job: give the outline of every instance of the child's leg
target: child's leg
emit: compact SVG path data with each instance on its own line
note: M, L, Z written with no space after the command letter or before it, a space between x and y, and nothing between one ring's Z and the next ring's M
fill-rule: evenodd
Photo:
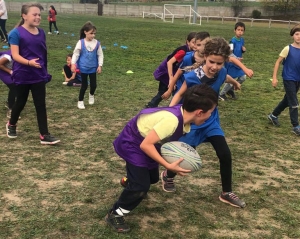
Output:
M75 78L76 79L70 80L67 84L67 86L77 86L75 87L80 86L81 86L81 81L79 81L79 80Z
M232 85L228 83L224 83L226 84L224 86L220 93L220 96L226 95L228 91L232 88Z
M11 114L11 119L10 117L9 124L12 125L16 125L17 122L19 118L21 112L25 106L28 98L30 87L30 85L16 85L17 97L15 104L13 106Z
M16 88L15 84L9 84L7 85L9 89L8 96L8 103L9 109L13 109L12 108L15 103L17 94L16 89Z
M151 183L158 182L159 178L158 173L158 168L150 170L147 168L142 167L138 167L129 163L126 163L127 176L129 181L128 185L123 191L120 196L117 202L113 206L111 210L114 214L118 215L123 216L131 211L138 206L143 199L149 190Z
M289 109L290 118L292 126L295 127L299 125L298 114L298 109L299 105L297 95L297 93L299 90L300 83L295 81L290 81L284 80L284 86L286 93L285 95Z
M158 107L159 104L162 100L162 95L168 90L168 86L160 81L159 83L158 92L156 96L152 98L152 99L147 105L147 107Z
M219 159L220 165L220 172L221 176L222 188L223 192L231 192L232 190L232 162L231 153L224 136L220 136L218 135L216 136L212 136L207 138L207 141L211 143L214 148L217 155Z
M239 77L238 76L237 80L241 85L246 79L246 75L244 75Z
M68 64L64 65L63 69L67 77L68 78L72 77L72 72L69 66L67 65Z
M79 101L83 101L85 93L87 89L88 85L88 80L87 82L88 76L88 74L82 73L81 74L82 82L80 91L79 96Z
M53 22L49 21L49 32L52 32L52 23Z
M91 73L93 74L89 74L90 84L90 94L93 95L94 95L95 91L97 87L97 83L96 80L97 78L96 73Z
M39 129L40 133L42 136L47 134L49 133L48 130L47 115L46 108L46 91L45 82L38 82L40 83L32 84L31 86L31 90L32 96L36 111L38 124Z
M56 21L53 22L54 27L56 30L57 32L58 30L58 29L56 25Z

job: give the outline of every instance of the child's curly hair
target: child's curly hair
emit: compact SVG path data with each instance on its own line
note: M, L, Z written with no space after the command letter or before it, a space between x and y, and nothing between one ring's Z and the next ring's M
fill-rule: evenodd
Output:
M224 38L218 37L214 37L216 38L211 38L205 45L204 51L203 52L204 56L215 55L223 56L225 60L226 61L227 61L231 53L229 44L228 43Z

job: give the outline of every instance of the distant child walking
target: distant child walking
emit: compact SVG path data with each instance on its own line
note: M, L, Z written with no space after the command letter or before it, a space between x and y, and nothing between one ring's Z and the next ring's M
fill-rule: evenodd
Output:
M168 90L169 80L172 80L179 67L179 66L187 52L196 50L195 44L195 40L196 32L192 32L190 33L189 33L186 39L186 44L175 49L166 59L162 61L158 68L153 73L155 80L159 81L158 94L152 98L152 100L144 107L148 108L157 107L162 100L162 95Z
M292 126L292 132L299 136L300 136L300 129L298 115L299 102L297 96L299 90L300 84L300 23L291 29L290 34L293 39L293 43L283 48L275 64L273 73L272 84L273 87L276 87L278 83L277 74L280 64L283 60L283 66L282 75L285 94L282 100L276 107L271 114L268 115L268 119L276 126L280 126L279 122L278 117L285 108L289 107L289 113Z
M72 55L74 54L68 54L66 58L66 63L67 63L63 68L63 72L65 80L63 83L64 85L71 86L81 86L81 77L79 69L77 69L73 72L72 73L71 67L71 63Z
M96 27L89 21L83 25L80 31L80 39L77 43L73 53L72 60L72 72L76 72L76 63L81 73L81 77L82 81L77 107L80 109L85 109L84 101L84 96L88 86L88 76L90 80L90 86L89 101L88 101L90 105L94 104L94 94L97 86L96 81L97 78L96 73L100 74L102 72L103 58L104 58L102 49L101 45L99 41L95 39Z
M203 124L199 125L192 124L190 132L182 136L179 140L195 147L204 142L210 142L212 145L219 159L220 165L220 170L222 186L222 191L219 196L220 201L227 203L233 206L242 208L246 206L245 202L240 199L232 191L232 159L230 150L225 139L224 133L221 127L217 106L213 111L208 119ZM224 82L233 84L236 90L240 88L240 84L229 76L227 75L227 71L223 66L230 54L230 48L227 42L222 38L211 38L206 44L203 53L205 61L205 64L184 75L185 80L179 91L175 94L169 106L175 106L181 99L187 89L196 85L206 84L218 94L221 86ZM176 190L174 182L175 173L168 169L161 173L162 185L163 190L167 192L173 192Z
M49 8L48 16L49 26L49 30L48 34L52 34L52 26L53 24L56 31L57 36L59 33L56 23L56 18L57 12L54 6L52 4Z
M27 101L30 90L31 92L35 107L40 134L40 140L41 144L55 144L61 141L49 134L46 109L46 83L51 80L51 75L48 74L47 69L47 52L45 32L39 27L41 20L41 11L43 8L41 4L37 3L31 3L29 4L24 4L21 9L21 16L22 18L17 27L12 30L9 35L9 42L11 46L11 52L14 60L12 78L16 86L17 94L17 99L12 109L10 121L6 124L7 136L10 138L16 138L17 136L16 129L19 116Z
M7 105L8 109L7 114L7 118L11 119L11 112L12 108L15 103L16 99L16 88L14 83L13 82L11 77L12 73L12 67L13 61L11 55L11 50L7 50L9 51L0 52L0 79L4 82L2 83L6 84L9 89L7 101Z
M245 24L242 22L238 22L235 24L234 31L235 35L230 41L230 46L234 57L238 58L241 62L243 59L242 53L246 52L246 49L243 36L245 31ZM227 74L238 81L241 85L246 79L246 77L245 73L240 67L233 63L229 62L227 62L225 66L227 70ZM227 83L226 83L220 93L220 99L223 100L228 100L227 95L228 95L233 99L237 99L232 85Z
M156 184L159 180L159 164L169 170L183 176L191 171L183 169L178 164L184 159L179 159L171 164L164 160L160 154L161 141L176 141L184 134L190 131L190 124L193 123L199 125L205 122L210 116L217 104L218 100L218 96L211 88L206 85L192 87L188 89L184 97L183 104L172 107L149 108L142 110L139 114L129 121L122 131L113 143L116 153L126 161L126 167L128 182L119 198L112 206L105 218L106 222L118 232L128 232L130 229L126 223L124 217L138 206L148 192L151 184Z

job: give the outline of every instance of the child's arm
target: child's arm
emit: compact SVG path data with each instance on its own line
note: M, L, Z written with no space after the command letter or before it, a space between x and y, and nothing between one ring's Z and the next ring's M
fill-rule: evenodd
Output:
M0 60L0 70L7 72L8 74L12 74L12 70L6 67L6 65L9 61L6 57L2 57Z
M81 51L81 42L80 39L77 43L73 52L71 63L71 71L74 72L76 71L76 64L79 58Z
M162 97L165 101L166 100L170 97L174 89L174 87L177 81L183 73L184 72L180 69L178 69L175 75L172 79L170 77L169 82L168 90L162 95Z
M154 145L155 144L161 140L157 134L154 129L149 132L149 133L144 139L140 145L141 150L143 151L150 157L164 167L169 170L182 176L190 172L190 170L186 170L181 168L179 165L183 158L179 159L173 163L168 163L159 153L156 149Z
M98 65L97 72L99 75L102 71L103 59L104 58L103 53L102 47L100 44L97 52L98 60Z
M226 78L225 82L233 85L235 90L240 90L241 88L241 84L237 81L233 79L230 75L227 75Z
M173 76L174 78L173 73L173 64L178 61L175 59L177 58L173 57L167 62L168 76L169 74L169 81L172 80Z
M231 62L242 69L248 77L252 78L253 74L253 71L245 66L240 60L234 57L229 57L229 61Z
M284 57L279 56L279 57L276 62L274 67L272 81L272 86L275 87L277 86L278 82L277 75L279 67L281 63L284 59Z
M169 105L170 107L175 105L179 103L183 96L183 95L187 89L187 86L186 81L184 81L180 89L174 96L172 99L170 104Z
M40 59L39 58L31 59L26 59L19 54L19 47L20 46L11 44L11 49L12 57L13 59L21 64L26 65L31 67L40 68L42 68L41 67L40 63L36 62Z

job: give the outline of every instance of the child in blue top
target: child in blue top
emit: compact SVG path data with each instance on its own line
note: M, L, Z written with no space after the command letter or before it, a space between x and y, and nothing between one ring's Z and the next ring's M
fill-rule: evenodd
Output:
M203 142L210 142L215 150L220 162L220 170L222 185L222 192L219 197L221 201L236 207L245 207L245 203L232 192L232 162L231 153L224 136L224 133L220 125L218 110L216 107L207 121L203 124L199 125L191 125L191 131L179 139L181 141L195 147ZM194 70L184 75L185 81L180 89L171 101L170 106L174 106L181 100L182 96L187 89L195 85L204 84L209 85L218 95L221 85L225 82L233 84L236 89L240 89L240 84L230 77L228 77L226 69L223 67L230 54L230 48L227 42L222 38L213 38L206 43L204 51L205 64ZM174 178L176 173L166 169L161 175L164 191L171 192L175 192Z
M153 97L151 101L145 106L146 108L157 107L162 100L162 96L168 89L169 81L171 81L178 69L180 64L182 61L187 52L195 50L195 38L196 32L192 32L190 33L189 33L186 40L186 44L175 49L166 59L162 61L158 68L153 73L155 80L159 81L159 84L158 91L157 95Z
M17 99L12 109L11 117L6 126L7 134L9 138L17 138L16 127L19 116L27 101L30 90L36 110L37 118L40 134L40 140L41 144L55 144L61 141L49 134L46 109L46 83L51 80L51 75L48 74L47 69L47 52L45 32L39 27L41 19L41 11L43 8L39 3L32 3L30 4L24 4L21 9L21 14L22 18L18 26L11 31L9 35L9 42L11 46L11 51L14 62L13 63L13 69L12 78L17 90Z
M178 140L182 135L190 131L190 124L200 125L208 119L216 106L218 101L218 96L210 87L203 85L192 87L186 92L182 105L177 105L173 107L147 108L143 110L136 116L130 120L113 143L116 153L126 161L126 167L128 182L119 198L112 206L105 218L106 222L114 228L118 232L126 232L130 230L129 226L125 222L124 217L139 205L149 190L151 184L159 182L159 164L168 169L181 175L187 174L190 170L183 169L178 165L183 159L179 159L175 162L171 164L164 160L160 154L160 149L162 142Z
M300 23L291 29L290 34L293 39L293 43L285 47L284 48L279 55L274 67L272 83L273 87L276 87L278 83L277 77L277 73L281 62L283 61L283 68L282 75L285 92L284 98L282 100L268 117L269 120L276 126L280 126L278 119L278 117L284 109L288 107L292 126L292 132L299 136L300 136L300 129L298 115L299 102L297 96L297 92L299 91L300 83Z
M102 48L99 41L95 40L96 28L89 20L83 26L80 31L80 39L77 43L73 53L72 60L72 72L75 72L76 68L76 62L81 74L81 80L82 80L77 107L80 109L85 109L84 102L84 96L88 86L88 76L90 80L89 104L92 105L94 104L94 94L97 87L96 80L96 73L100 74L102 72L103 58L103 53Z
M242 54L247 51L246 50L243 36L245 31L245 24L242 22L237 22L235 25L234 31L235 35L230 41L230 45L233 55L233 57L235 57L240 60L244 59L243 58ZM233 78L237 78L237 81L241 84L246 80L246 76L244 71L238 66L235 64L228 62L225 66L227 70L227 74L231 76ZM220 99L224 100L228 99L227 98L226 94L230 95L232 99L236 99L236 96L234 91L232 85L226 83L220 93Z

